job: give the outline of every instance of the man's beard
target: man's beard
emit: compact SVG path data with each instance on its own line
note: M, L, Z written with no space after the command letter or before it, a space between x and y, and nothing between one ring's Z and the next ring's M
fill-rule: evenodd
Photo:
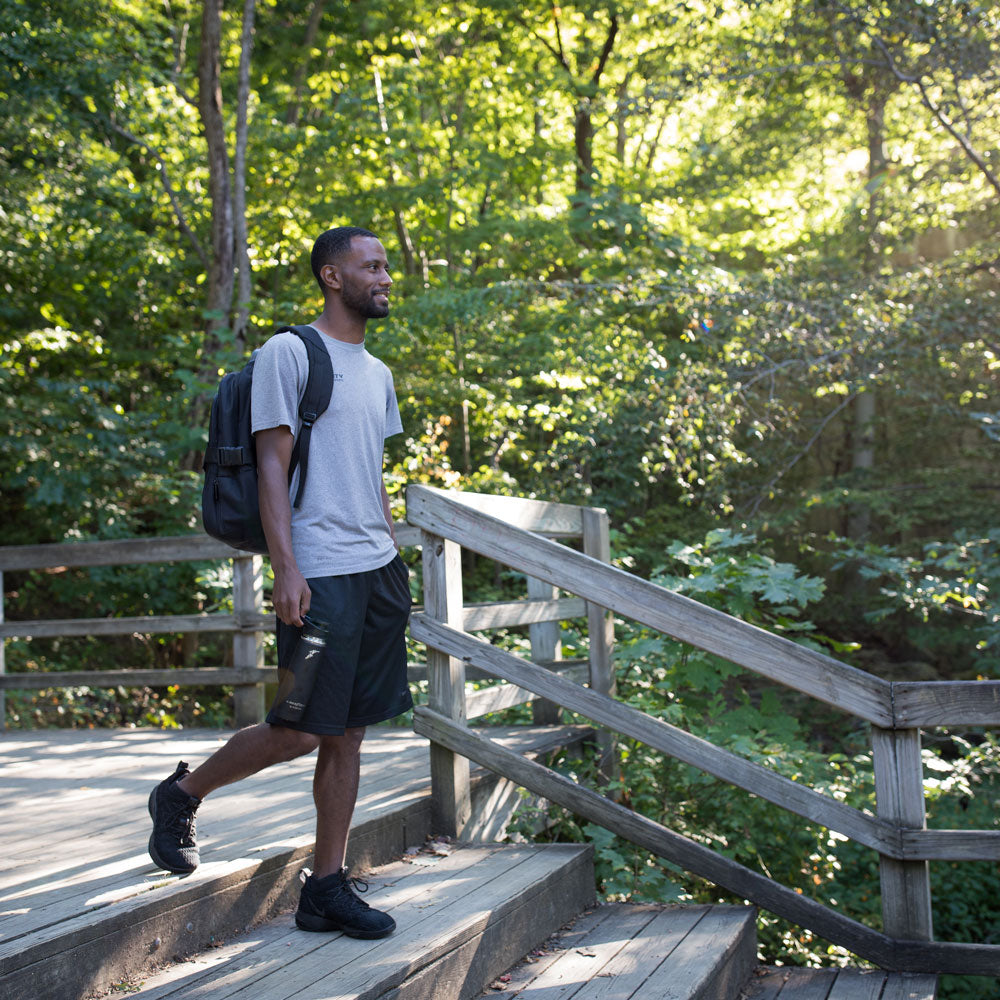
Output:
M375 319L387 317L389 313L388 302L384 305L374 303L375 294L385 294L368 292L351 283L345 281L342 285L341 298L344 305L354 311L364 319Z

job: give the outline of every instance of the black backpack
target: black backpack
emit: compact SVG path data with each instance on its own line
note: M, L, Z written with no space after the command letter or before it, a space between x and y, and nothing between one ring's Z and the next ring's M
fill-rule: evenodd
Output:
M236 548L252 552L267 553L267 546L259 511L256 449L251 427L251 388L256 350L243 369L223 376L212 404L208 440L203 465L205 476L202 498L202 517L206 533ZM312 426L329 405L333 387L333 371L328 351L319 334L311 326L281 327L276 333L293 332L302 339L308 354L308 379L298 411L302 426L293 448L288 472L290 485L295 467L300 466L299 482L293 507L300 507L307 472L309 443Z

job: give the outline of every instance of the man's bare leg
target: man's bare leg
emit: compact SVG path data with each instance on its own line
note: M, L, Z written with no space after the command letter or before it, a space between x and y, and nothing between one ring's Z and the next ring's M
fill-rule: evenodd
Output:
M274 764L294 759L310 752L321 743L318 735L266 723L260 723L239 731L195 770L177 781L177 787L189 795L202 799L215 790L256 773Z
M360 749L366 731L362 728L347 729L343 735L325 735L319 738L319 749L313 783L313 792L317 815L316 838L314 857L315 875L320 879L344 868L350 826L358 792L360 771Z

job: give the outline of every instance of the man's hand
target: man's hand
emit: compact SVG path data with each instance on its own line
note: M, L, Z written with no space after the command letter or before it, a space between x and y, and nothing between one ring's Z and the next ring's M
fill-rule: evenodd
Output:
M281 572L275 572L272 600L275 611L279 619L286 624L299 627L303 625L302 616L308 612L311 599L311 591L305 579L295 567Z

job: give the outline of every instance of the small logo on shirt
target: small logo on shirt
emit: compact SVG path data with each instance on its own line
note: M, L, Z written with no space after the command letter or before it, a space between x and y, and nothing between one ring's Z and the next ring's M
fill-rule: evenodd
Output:
M334 372L333 377L335 382L344 381L344 373L340 373Z

